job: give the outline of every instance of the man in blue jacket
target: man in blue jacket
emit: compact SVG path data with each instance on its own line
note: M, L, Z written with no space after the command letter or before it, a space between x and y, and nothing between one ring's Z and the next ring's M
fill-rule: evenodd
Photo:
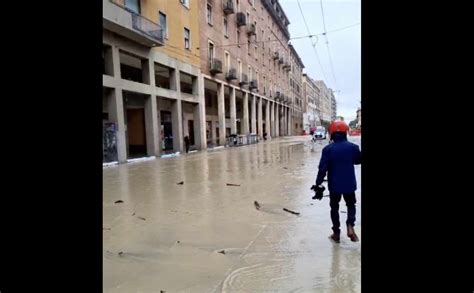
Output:
M321 199L324 188L322 185L327 172L331 212L332 228L333 234L329 237L339 244L340 240L339 205L342 196L347 206L347 236L354 242L359 241L354 229L356 210L355 206L356 200L355 191L357 187L354 165L361 164L361 151L357 145L347 141L347 134L349 127L342 121L335 121L330 124L329 131L330 137L333 142L323 148L322 154L319 165L319 169L316 180L316 186L312 189L316 191L316 196L312 199Z

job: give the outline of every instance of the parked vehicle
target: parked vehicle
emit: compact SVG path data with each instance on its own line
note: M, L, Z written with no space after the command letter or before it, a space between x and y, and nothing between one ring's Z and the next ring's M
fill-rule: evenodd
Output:
M322 126L318 126L315 131L314 136L313 134L313 139L316 140L326 139L327 137L327 133L326 129Z

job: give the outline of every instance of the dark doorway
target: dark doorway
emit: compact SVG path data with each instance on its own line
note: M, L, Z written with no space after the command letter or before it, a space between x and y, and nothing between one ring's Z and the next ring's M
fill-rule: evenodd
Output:
M206 121L206 134L207 144L208 146L212 144L212 122L210 121Z
M190 143L190 145L195 145L195 141L194 128L194 121L192 120L188 120L188 128Z
M145 121L144 108L133 109L129 108L127 111L127 130L129 158L146 157L146 140Z
M161 116L162 140L163 143L162 148L165 152L172 152L173 150L173 144L172 127L171 112L169 111L161 111L160 116Z

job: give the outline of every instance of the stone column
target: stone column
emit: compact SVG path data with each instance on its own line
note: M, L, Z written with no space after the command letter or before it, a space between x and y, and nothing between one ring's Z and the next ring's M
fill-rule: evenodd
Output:
M250 94L251 96L251 131L252 133L256 133L256 97L254 94Z
M263 137L263 133L264 133L263 129L262 104L262 97L258 97L258 134L262 139Z
M172 109L171 113L172 117L172 126L173 144L173 148L175 152L178 152L183 153L183 133L182 106L182 101L179 99L172 101Z
M145 100L145 123L146 133L147 155L150 156L160 156L159 137L159 126L158 115L157 100L155 95L149 95Z
M225 114L225 107L224 88L224 84L220 83L218 85L218 109L219 129L219 145L223 146L224 144L225 146L226 127Z
M267 134L267 136L271 136L270 118L270 101L268 100L266 100L266 104L265 111L266 115L265 120L265 131Z
M230 106L230 122L231 134L237 134L236 109L236 104L235 89L234 87L230 87L230 100L229 98Z
M249 132L249 118L248 99L248 94L247 92L243 92L243 119L242 123L243 129L243 133L241 134L248 134Z
M123 163L127 161L127 149L125 133L125 127L124 108L123 101L122 90L117 88L112 88L109 93L107 97L108 101L108 117L109 121L116 124L117 148L118 162Z

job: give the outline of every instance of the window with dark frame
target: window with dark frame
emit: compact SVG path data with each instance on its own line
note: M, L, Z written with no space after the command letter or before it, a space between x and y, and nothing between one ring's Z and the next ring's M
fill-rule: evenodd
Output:
M190 30L186 28L184 28L184 39L185 49L191 50L189 49L191 49L190 38Z
M189 1L191 0L180 0L181 4L182 4L186 7L189 8Z
M212 22L212 5L208 3L207 4L207 20L208 24L212 24L210 25L214 24Z
M209 43L209 51L208 53L209 61L212 62L212 60L214 57L214 44L210 42Z
M223 21L224 23L224 34L227 38L228 36L228 22L226 18L225 17Z
M160 11L159 14L159 22L162 30L163 36L164 38L168 38L167 21L166 14L165 14Z
M126 8L138 14L142 13L141 12L140 0L125 0L124 3Z

